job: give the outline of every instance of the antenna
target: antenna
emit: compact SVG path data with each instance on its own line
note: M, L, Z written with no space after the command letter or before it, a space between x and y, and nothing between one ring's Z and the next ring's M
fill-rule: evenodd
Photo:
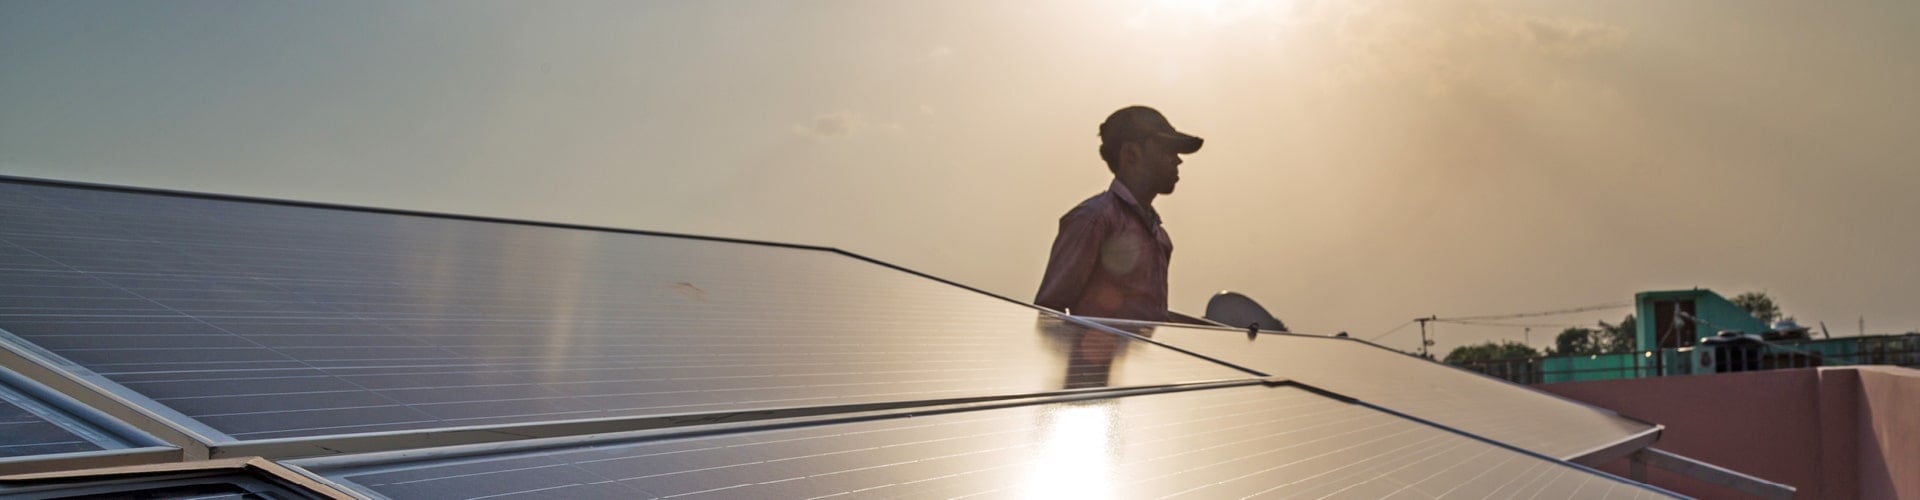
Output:
M1824 339L1831 339L1831 337L1827 327L1824 323L1824 320L1819 322Z

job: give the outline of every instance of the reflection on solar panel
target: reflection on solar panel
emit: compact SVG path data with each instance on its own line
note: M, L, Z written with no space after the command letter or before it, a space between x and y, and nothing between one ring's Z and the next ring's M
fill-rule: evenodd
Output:
M1134 326L1130 330L1169 345L1205 354L1227 362L1294 380L1406 414L1548 455L1571 460L1624 443L1649 444L1659 430L1656 426L1622 417L1614 413L1443 365L1412 359L1405 355L1354 340L1322 337L1264 334L1251 339L1242 332L1166 325L1154 327Z
M0 458L4 458L100 450L101 446L76 433L72 428L54 422L48 418L60 419L64 417L48 414L51 410L0 380Z
M306 467L338 483L396 498L474 498L517 495L562 498L734 498L909 497L1156 498L1160 497L1231 498L1258 496L1374 498L1489 497L1612 498L1663 497L1662 493L1614 478L1524 454L1374 410L1287 387L1240 387L981 410L613 444L525 450L433 459L356 464L350 459L323 460Z
M390 451L301 461L348 485L396 497L583 496L1240 496L1658 496L1661 492L1557 460L1654 432L1635 422L1351 342L1267 336L1250 345L1236 333L1162 326L1152 342L829 249L600 229L0 179L0 365L181 446L164 459L211 465L204 459L249 454L278 458ZM323 495L328 487L258 459L234 466L270 473L252 487L173 476L112 486L226 495L256 486ZM42 412L36 418L0 413L1 446L80 446ZM55 491L43 478L0 478L0 494ZM1261 386L1260 371L1305 382L1315 387ZM1168 348L1163 343L1240 364L1243 368ZM63 461L49 471L108 464Z
M219 442L645 415L685 414L1021 394L1075 388L1173 383L1249 376L1244 372L1054 319L1038 310L827 250L619 232L15 183L0 185L0 293L9 296L0 323L15 339L75 363L78 375L147 406L207 441Z

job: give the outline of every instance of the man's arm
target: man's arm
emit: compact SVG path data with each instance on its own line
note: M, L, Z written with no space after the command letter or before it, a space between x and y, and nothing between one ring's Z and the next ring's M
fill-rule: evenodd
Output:
M1040 306L1063 311L1075 304L1083 294L1083 289L1099 257L1099 248L1109 232L1093 213L1083 207L1076 207L1061 218L1058 232L1041 285L1034 302Z

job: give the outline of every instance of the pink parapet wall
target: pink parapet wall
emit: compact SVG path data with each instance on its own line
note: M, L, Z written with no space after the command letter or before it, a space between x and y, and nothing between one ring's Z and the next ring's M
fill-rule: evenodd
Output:
M1899 498L1920 499L1920 370L1892 367L1869 366L1769 371L1538 385L1539 389L1614 410L1627 416L1664 425L1667 429L1654 447L1797 488L1796 499ZM1655 469L1646 478L1654 485L1699 498L1744 498L1739 494L1719 486ZM1622 477L1629 473L1626 459L1601 468Z
M1920 370L1876 366L1859 368L1860 398L1861 408L1858 421L1859 471L1859 492L1861 498L1903 498L1920 499Z

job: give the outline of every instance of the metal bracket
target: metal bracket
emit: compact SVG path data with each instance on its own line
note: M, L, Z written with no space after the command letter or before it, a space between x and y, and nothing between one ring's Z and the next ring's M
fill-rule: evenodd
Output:
M1760 498L1775 500L1787 500L1793 498L1797 490L1792 486L1770 481L1655 448L1647 447L1629 456L1632 479L1638 482L1646 483L1646 466L1650 465L1695 479L1725 487Z

